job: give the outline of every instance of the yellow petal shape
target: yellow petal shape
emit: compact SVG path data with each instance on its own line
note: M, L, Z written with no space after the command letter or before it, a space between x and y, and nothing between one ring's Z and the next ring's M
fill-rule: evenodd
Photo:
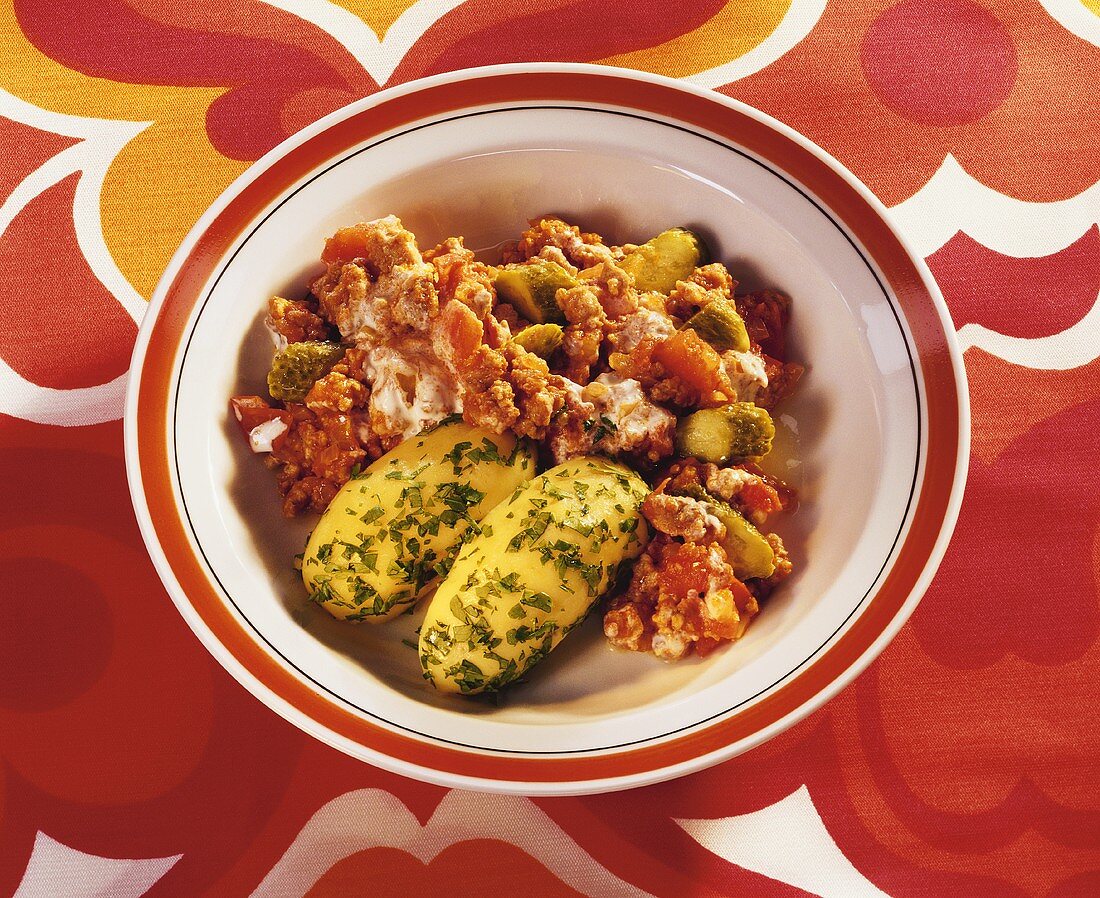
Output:
M205 121L207 109L226 89L137 85L88 76L68 68L39 51L24 35L9 4L0 13L0 88L37 107L74 116L152 123L121 149L108 171L101 197L102 230L107 247L120 271L137 291L148 299L170 256L194 222L222 189L248 165L217 153L208 140Z
M650 48L616 55L598 61L603 63L648 71L673 77L687 77L724 64L745 54L757 46L777 28L790 8L793 0L733 0L702 26Z
M417 0L332 0L333 4L341 7L354 15L370 27L380 40L384 38L387 31L400 16L415 4Z

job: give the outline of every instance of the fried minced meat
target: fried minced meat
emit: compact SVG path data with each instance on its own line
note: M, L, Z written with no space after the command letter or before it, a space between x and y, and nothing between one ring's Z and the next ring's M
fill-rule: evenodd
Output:
M560 379L565 395L564 405L559 413L555 415L545 435L545 444L554 463L595 453L626 457L643 466L652 466L673 453L676 419L672 413L649 400L638 381L623 378L615 374L604 374L583 388L572 382Z
M287 343L293 343L311 341L327 341L333 338L333 329L318 313L318 305L315 299L310 298L296 301L274 296L268 302L268 313L265 323L272 332L277 334Z
M639 296L631 277L615 262L608 260L599 263L578 273L578 278L591 287L601 305L608 320L619 320L639 309Z
M770 410L793 392L805 369L800 363L782 362L765 355L764 362L767 381L767 386L757 392L754 401L761 407Z
M792 573L793 567L788 551L782 539L776 533L766 533L765 538L769 543L773 551L775 560L775 569L769 578L750 580L745 583L747 587L758 600L766 597L784 580Z
M602 361L609 347L613 349L620 340L610 336L621 332L631 317L640 310L639 296L629 275L613 261L606 259L578 273L580 282L577 286L559 291L557 301L567 322L564 328L562 344L553 359L552 370L583 386L589 382L595 372L606 367Z
M729 504L758 526L762 526L771 514L788 508L794 500L794 493L790 488L764 472L756 464L748 463L725 467L690 459L676 461L669 467L666 479L658 486L661 491L676 495L697 495L702 491Z
M707 507L706 494L722 499L762 527L768 515L787 506L792 499L791 491L750 464L725 468L689 460L674 463L656 490L645 499L640 510L656 534L637 563L627 590L612 599L604 617L604 633L613 645L635 651L649 651L666 660L675 660L693 652L703 656L725 641L739 639L759 609L758 600L768 595L793 569L782 539L774 533L764 534L775 555L775 570L768 578L741 581L734 574L722 543L727 534L725 524Z
M736 284L725 266L719 262L697 268L687 280L679 281L667 297L666 306L668 313L681 321L685 321L716 298L729 299Z
M623 358L629 356L639 345L644 338L649 337L656 341L665 339L673 334L676 328L674 322L664 309L663 297L657 294L658 300L656 304L649 299L655 294L642 294L638 297L639 305L637 309L617 319L609 319L605 327L604 340L609 356L616 354Z
M283 511L289 518L307 509L323 511L341 485L349 479L354 468L377 458L382 454L382 445L369 425L367 407L370 389L362 382L362 351L349 349L342 360L327 374L314 383L303 403L287 403L285 411L289 419L287 431L273 442L267 463L276 470L276 481L284 497Z
M557 300L567 322L563 332L562 344L555 354L554 371L574 382L583 385L588 383L592 370L599 362L607 317L596 291L591 285L583 284L559 291Z
M667 337L644 336L631 353L613 353L608 361L616 373L639 381L653 401L683 409L713 407L733 401L737 395L723 364L722 356L692 329L674 331Z
M558 383L563 392L563 404L558 413L553 416L544 436L543 445L555 465L570 459L591 454L594 447L593 423L597 420L596 405L583 397L583 391L579 386L559 377Z
M403 329L425 331L439 310L436 267L422 257L413 234L404 228L397 216L392 216L342 229L327 241L322 257L328 270L312 284L312 293L317 297L321 314L338 327L342 336L358 343L370 343L378 333L384 338Z
M445 306L438 325L438 342L445 360L451 366L462 389L464 418L468 423L501 433L509 428L521 436L542 438L554 415L563 405L565 391L558 378L552 376L544 360L510 341L497 350L484 341L486 326L466 305L450 302Z
M484 319L493 309L495 297L492 274L489 266L476 260L473 252L465 247L461 237L452 237L423 255L424 260L432 263L436 271L437 289L441 302L456 300L469 307L478 319Z
M394 215L340 230L327 241L322 258L326 268L305 300L272 299L268 324L283 341L334 339L337 330L351 350L301 405L287 408L288 433L280 436L271 458L290 508L322 507L351 468L375 457L427 423L458 410L473 425L541 440L555 462L593 452L622 456L640 465L653 465L672 454L676 411L709 406L740 398L738 382L748 376L691 330L677 330L677 325L715 297L729 297L736 283L721 263L702 266L668 295L638 292L619 264L624 252L552 215L534 219L515 244L504 248L505 262L537 257L556 262L576 276L578 285L558 293L565 320L561 345L547 362L512 342L511 336L528 325L510 305L496 302L492 268L479 261L457 236L421 253L414 236ZM777 352L788 315L784 297L763 292L736 298L756 338ZM764 402L774 403L789 390L801 369L766 355L754 362L769 373L769 388L756 387ZM404 415L403 403L428 402ZM450 390L454 400L434 398Z
M768 409L774 408L781 400L792 393L804 370L802 365L785 361L786 355L786 337L790 313L790 298L772 289L735 296L735 304L745 323L752 345L761 354L767 383L754 397L757 404Z
M507 263L522 262L537 256L555 261L554 254L543 255L543 251L548 247L558 250L573 269L584 269L604 261L612 261L615 257L611 248L605 245L599 234L587 233L555 216L545 216L529 220L529 227L514 244L505 244L502 249L503 261Z
M751 341L764 353L779 361L785 359L785 341L790 312L790 299L783 294L772 289L735 296L735 305L744 322Z
M612 645L632 651L648 651L665 660L678 660L691 652L704 657L724 642L739 638L759 609L757 598L734 575L720 544L682 543L663 533L657 533L636 563L630 583L626 591L612 600L603 617L604 634Z
M693 497L653 492L648 495L641 506L643 514L655 529L668 535L682 538L686 542L707 544L724 539L726 535L726 527L720 520L707 510L703 502Z

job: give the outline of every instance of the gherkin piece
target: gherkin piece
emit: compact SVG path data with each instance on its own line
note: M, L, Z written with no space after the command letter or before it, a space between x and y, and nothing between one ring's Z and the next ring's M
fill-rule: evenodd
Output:
M732 302L723 298L716 298L685 322L684 327L693 329L705 340L720 352L731 350L745 352L750 349L750 341L745 324Z
M707 262L709 254L701 238L690 230L678 227L664 231L626 255L620 266L633 277L636 289L646 292L653 291L668 294L678 281L688 279L697 267Z
M775 557L773 548L756 527L728 504L716 499L710 499L707 503L709 511L723 523L726 529L726 536L722 543L735 576L742 580L754 578L766 578L771 576L775 569Z
M498 299L511 304L523 318L537 324L549 322L564 323L565 318L556 300L556 294L559 289L568 289L577 285L576 279L563 267L551 261L536 258L523 263L505 265L498 269L494 283Z
M275 354L268 377L268 390L272 398L288 402L303 402L313 384L327 373L344 355L345 348L336 343L305 341L290 344Z
M775 434L774 424L768 412L750 402L739 402L716 408L698 410L679 421L676 436L676 452L682 457L694 457L702 461L721 465L734 458L760 457L770 452Z
M726 535L721 542L734 573L739 579L762 578L770 577L775 569L775 553L770 543L751 522L729 504L713 496L700 485L691 485L677 491L676 494L690 497L704 503L708 512L718 518L726 528Z
M534 324L522 330L512 338L513 342L529 352L546 359L561 345L563 338L563 328L557 324L545 323L547 324Z

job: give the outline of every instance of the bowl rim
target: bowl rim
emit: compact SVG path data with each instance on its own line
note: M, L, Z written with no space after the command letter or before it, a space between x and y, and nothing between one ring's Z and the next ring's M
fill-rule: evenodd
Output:
M126 471L139 529L162 582L184 619L219 663L254 696L297 727L337 749L395 773L444 786L529 795L580 794L637 787L698 771L761 744L809 715L856 678L885 647L913 612L941 561L958 517L969 463L970 418L966 372L949 311L926 264L892 222L885 206L842 164L798 132L754 108L716 92L645 72L592 64L522 63L461 69L391 87L336 110L282 141L238 176L196 222L170 260L154 292L137 337L129 371L124 422ZM714 125L735 122L773 152L788 151L844 201L847 214L838 214L812 184L801 181L831 211L879 269L916 340L916 324L904 308L905 300L936 313L917 322L931 344L917 347L928 426L919 499L888 575L876 585L846 631L803 671L769 692L766 700L799 686L783 705L761 720L760 702L696 727L675 739L587 758L557 757L528 758L475 752L395 732L371 723L307 686L277 662L225 607L193 553L178 514L179 503L167 465L167 400L178 347L171 334L185 335L193 303L224 256L253 216L322 163L399 125L432 120L461 108L552 100L646 111L657 121L690 122L692 131L716 134L724 144L761 151ZM835 658L834 648L863 622L902 562L902 551L916 534L923 538L922 548L907 563L903 586L875 632L861 633L862 643L844 659ZM859 237L850 218L857 214L875 233L881 254ZM821 667L833 655L824 685L807 687L806 677ZM932 449L939 453L934 498L929 500ZM351 125L368 113L382 113L366 132ZM752 716L747 733L729 734L730 724ZM285 178L275 192L265 192L261 178ZM418 96L430 109L407 112L404 106ZM634 763L628 772L615 772L615 762L631 757ZM236 207L239 227L222 218ZM331 153L319 144L322 137L338 146ZM789 177L789 168L764 157ZM505 91L486 100L485 89Z

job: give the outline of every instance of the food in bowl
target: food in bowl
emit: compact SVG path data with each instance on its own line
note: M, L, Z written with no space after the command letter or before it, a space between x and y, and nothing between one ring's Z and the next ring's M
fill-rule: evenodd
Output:
M413 234L393 215L342 229L327 240L321 258L326 267L303 299L271 298L266 323L275 343L268 394L232 397L230 406L251 447L274 469L286 516L322 512L302 557L303 580L312 599L343 620L382 622L431 594L418 646L424 677L441 689L469 694L500 688L520 678L605 598L604 631L611 645L671 660L705 654L742 636L764 597L792 571L782 539L764 529L770 515L790 506L794 493L756 465L772 448L775 431L769 411L794 389L803 367L784 358L790 301L774 290L738 295L730 274L690 229L671 228L643 244L615 246L556 217L534 218L519 239L501 246L498 265L482 262L455 236L422 253Z

